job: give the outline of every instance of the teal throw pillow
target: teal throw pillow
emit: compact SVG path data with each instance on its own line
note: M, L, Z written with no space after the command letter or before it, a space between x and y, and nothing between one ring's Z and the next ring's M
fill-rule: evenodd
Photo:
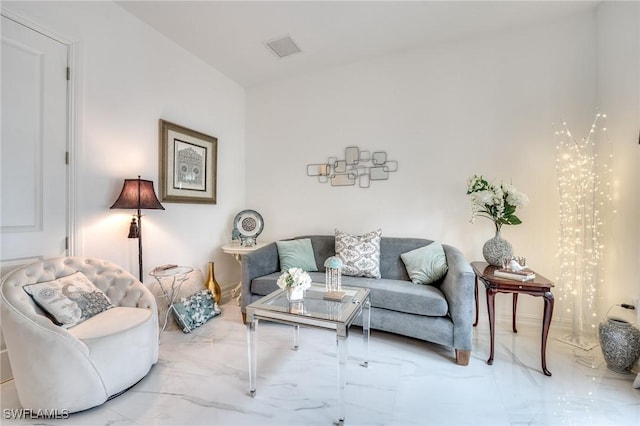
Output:
M176 321L184 333L189 333L196 328L199 327L215 316L221 314L220 310L215 302L214 297L210 290L206 289L197 292L187 298L183 298L178 302L173 305L173 313Z
M441 244L435 241L430 244L411 251L406 253L401 254L401 258L405 265L408 274L413 283L420 284L428 284L436 282L446 275L448 268L445 252Z
M318 271L311 242L311 240L307 238L303 239L299 239L276 242L279 256L281 270L284 271L296 267L308 272L313 272Z

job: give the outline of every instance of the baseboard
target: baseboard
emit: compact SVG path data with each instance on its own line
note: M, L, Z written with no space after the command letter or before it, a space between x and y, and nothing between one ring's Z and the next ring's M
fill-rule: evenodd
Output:
M221 296L221 303L219 304L223 304L228 302L234 299L233 294L232 294L235 287L235 286L232 287L223 289Z
M0 383L3 383L13 378L12 372L8 356L8 353L6 349L0 350Z
M541 316L517 313L517 324L521 324L527 326L541 326L543 320ZM552 319L551 326L551 330L560 330L568 332L572 330L572 321L565 319ZM502 313L496 314L496 321L501 322L505 322L512 323L512 314L510 313ZM480 319L482 321L482 314Z

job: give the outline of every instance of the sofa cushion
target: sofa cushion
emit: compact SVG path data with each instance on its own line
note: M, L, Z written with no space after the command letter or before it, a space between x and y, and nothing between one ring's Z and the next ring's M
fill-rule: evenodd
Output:
M345 233L336 229L335 234L335 246L336 256L340 258L344 265L342 274L348 276L358 276L374 278L380 278L380 243L382 231L380 229L358 236Z
M342 276L342 284L348 286L370 288L370 300L373 307L426 316L445 316L448 312L448 304L442 292L437 287L431 286L416 285L409 281ZM251 294L265 296L278 289L276 282L280 274L278 272L256 278L251 283ZM318 283L324 283L325 274L321 272L310 272L312 281Z
M448 304L446 299L442 292L436 286L428 286L416 285L410 281L347 277L342 277L342 284L349 286L370 288L370 300L372 307L381 308L389 310L419 315L432 316L445 316L448 312Z
M314 271L318 271L310 238L302 238L304 239L299 239L280 241L276 241L281 271L287 270L291 268L299 268L307 272Z
M81 272L76 272L70 275L49 281L25 285L23 288L44 311L51 315L57 324L65 328L72 327L100 313L113 307L109 298L98 288Z
M409 276L414 283L419 284L430 284L439 280L445 276L448 270L447 262L443 247L440 243L435 241L428 245L402 254L401 258L405 265Z
M150 317L152 313L150 309L127 307L114 307L95 316L69 329L70 333L80 340L95 339L114 334L120 333L130 328L136 327L146 321Z

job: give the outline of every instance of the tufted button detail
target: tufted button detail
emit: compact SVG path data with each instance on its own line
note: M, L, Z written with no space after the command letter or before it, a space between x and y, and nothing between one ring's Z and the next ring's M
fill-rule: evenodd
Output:
M34 303L22 289L24 285L56 279L62 276L66 276L78 271L82 272L99 288L107 293L113 304L117 306L127 306L146 305L150 303L144 291L147 288L130 273L121 267L100 259L77 257L60 257L39 261L25 266L8 276L4 288L8 290L3 292L10 304L27 302Z

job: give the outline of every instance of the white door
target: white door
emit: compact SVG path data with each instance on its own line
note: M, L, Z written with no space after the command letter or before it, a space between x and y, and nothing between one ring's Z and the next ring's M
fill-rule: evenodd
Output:
M67 183L68 176L66 161L68 146L67 72L69 47L2 15L1 30L1 100L0 181L0 276L24 263L48 257L61 256L67 253L68 204ZM0 356L2 364L2 381L6 380L8 361L3 339L1 339Z

